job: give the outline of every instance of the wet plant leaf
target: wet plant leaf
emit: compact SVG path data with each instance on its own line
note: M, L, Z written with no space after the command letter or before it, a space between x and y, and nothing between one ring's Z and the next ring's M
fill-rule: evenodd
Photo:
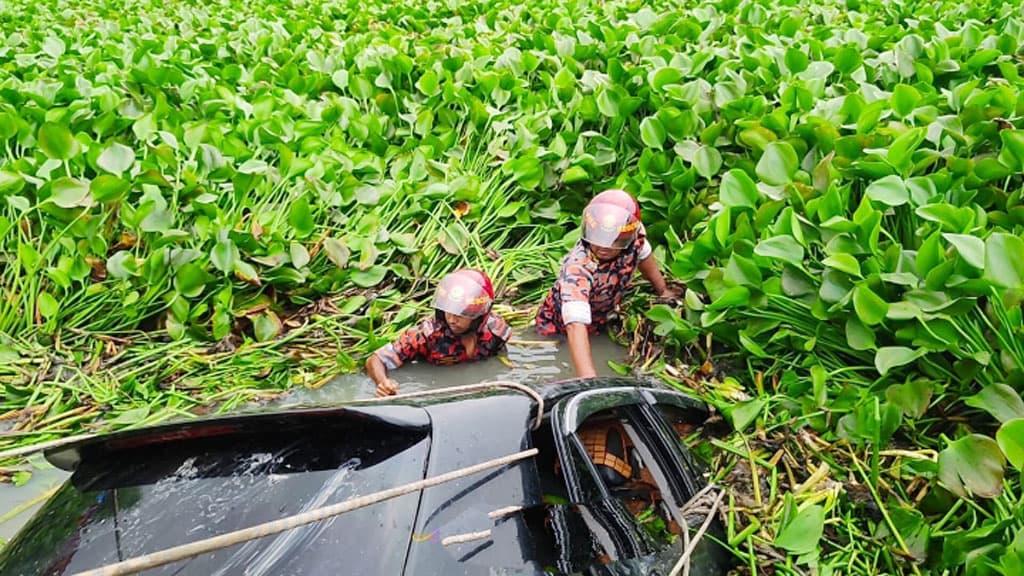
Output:
M1019 256L1024 253L1024 241L1019 236L1003 233L994 233L985 240L985 266L984 275L986 279L999 286L1009 288L1020 289L1024 288L1024 259Z
M736 168L726 173L722 178L719 195L719 200L726 208L737 207L755 207L759 197L759 193L753 180L744 172Z
M909 198L909 193L903 179L895 175L890 175L873 182L866 188L866 195L873 200L891 206L899 206L908 202Z
M1024 471L1024 418L1018 418L1004 423L997 432L996 437L999 446L1005 456L1007 461L1019 471Z
M965 398L964 402L969 406L986 411L999 421L1005 423L1015 419L1024 418L1024 402L1018 392L1008 385L1001 383L995 383L984 387L976 394Z
M352 282L356 285L365 288L370 288L378 285L386 276L388 270L385 266L375 265L364 271L362 270L354 270L351 276Z
M824 529L825 511L823 507L818 505L811 505L800 510L792 520L780 529L775 539L775 545L786 550L795 555L804 555L816 551Z
M889 304L875 293L865 284L859 284L854 288L853 297L854 309L859 319L867 326L873 326L879 324L884 320L889 309Z
M767 145L763 154L756 165L756 173L761 180L770 185L782 185L791 181L798 167L798 159L795 151L791 145L785 142L773 142Z
M118 142L111 142L103 151L97 159L97 165L116 176L120 176L131 168L135 161L135 153L133 149Z
M84 207L92 205L93 200L89 183L77 179L66 177L61 177L51 183L51 199L55 205L66 208Z
M50 122L42 124L39 130L38 135L39 147L48 157L60 160L67 160L74 157L77 153L79 146L66 126Z
M926 355L927 351L921 348L916 349L900 346L885 346L878 349L875 355L875 366L880 375L886 375L891 369L906 365Z
M938 459L939 472L938 476L943 485L952 492L962 498L978 497L985 498L994 498L1001 494L1005 459L996 441L989 437L979 434L972 434L951 443L940 452Z

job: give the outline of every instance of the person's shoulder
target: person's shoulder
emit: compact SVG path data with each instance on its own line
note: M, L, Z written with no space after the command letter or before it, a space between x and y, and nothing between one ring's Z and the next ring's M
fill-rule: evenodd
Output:
M431 316L423 319L417 327L422 335L428 337L444 329L441 324L436 318Z
M510 338L512 330L509 324L501 317L494 313L490 313L483 326L485 331L502 340L506 341Z
M562 270L578 270L580 269L590 271L597 263L582 241L578 241L564 259L562 266Z

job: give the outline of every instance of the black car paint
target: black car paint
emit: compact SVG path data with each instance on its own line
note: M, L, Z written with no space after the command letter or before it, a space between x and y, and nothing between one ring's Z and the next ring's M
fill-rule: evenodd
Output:
M53 462L77 469L69 482L0 554L0 574L68 574L293 513L313 502L331 503L529 448L537 405L526 395L500 390L495 392L301 409L183 422L110 435L47 454ZM199 560L177 563L145 574L233 574L243 566L262 568L266 574L540 574L554 567L565 573L610 574L665 574L666 553L678 555L677 551L658 550L633 527L627 511L597 487L580 491L585 482L570 470L590 464L584 455L575 454L576 463L562 461L572 501L569 505L545 504L535 459L431 488L341 518L231 548ZM382 472L389 459L406 461L378 483L368 482L351 493L327 490L330 462L315 463L292 475L296 487L263 504L261 513L236 514L236 523L197 531L175 514L152 509L153 521L172 520L183 526L164 526L143 544L133 545L118 523L96 521L120 496L161 475L131 462L160 462L162 451L199 454L217 444L230 451L232 439L245 438L253 444L300 438L326 448L337 434L357 434L357 444L381 435L392 439L387 449L362 455L357 469L369 474ZM590 390L629 405L647 422L645 431L660 462L673 470L673 491L680 499L700 488L699 468L652 406L665 401L704 417L703 405L689 397L623 378L558 382L540 388L554 435L567 433L551 415L553 404ZM79 528L50 546L52 552L75 548L77 559L60 570L53 563L31 562L44 559L47 538L54 539L53 526L65 524L74 515ZM491 539L443 547L441 540L446 536L490 528ZM523 512L494 521L487 518L488 511L511 505L522 506ZM707 569L693 574L721 572L719 554L704 553ZM598 563L593 550L610 549L612 562ZM236 497L239 512L254 501Z

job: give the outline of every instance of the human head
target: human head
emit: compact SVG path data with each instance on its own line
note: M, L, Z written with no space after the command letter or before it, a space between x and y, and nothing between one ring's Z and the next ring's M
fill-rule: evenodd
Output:
M465 329L475 328L486 314L490 311L495 296L491 281L487 275L481 271L473 269L460 269L444 277L439 284L434 296L432 305L439 320L444 320L455 332L457 328L462 328L464 324L459 317L469 320L469 326Z
M599 256L605 255L609 259L615 257L618 253L609 250L621 250L631 245L639 233L641 222L640 206L630 194L620 189L611 189L600 193L591 200L583 211L582 237Z

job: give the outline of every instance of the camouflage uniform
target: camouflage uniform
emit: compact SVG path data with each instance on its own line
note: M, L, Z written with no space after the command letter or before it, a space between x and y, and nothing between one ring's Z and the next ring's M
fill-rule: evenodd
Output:
M421 359L435 365L444 365L476 360L495 355L502 349L511 335L511 327L497 315L489 313L478 327L476 348L473 357L469 356L459 336L454 333L446 323L433 317L427 318L416 327L406 331L395 341L380 348L375 353L388 370L395 370L406 362L417 359Z
M566 323L577 322L588 325L588 331L593 333L604 327L610 315L621 302L640 262L650 256L651 249L641 225L640 232L632 244L611 261L602 262L593 256L583 240L579 241L563 260L558 278L539 310L536 318L537 332L542 335L564 334Z

